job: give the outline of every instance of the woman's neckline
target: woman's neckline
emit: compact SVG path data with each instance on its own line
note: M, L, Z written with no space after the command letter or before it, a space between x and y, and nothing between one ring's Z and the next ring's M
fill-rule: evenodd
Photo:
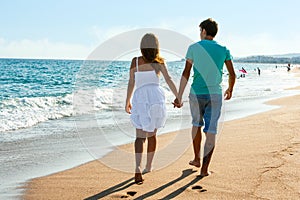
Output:
M134 73L139 72L155 72L155 70L146 70L142 71L137 71Z

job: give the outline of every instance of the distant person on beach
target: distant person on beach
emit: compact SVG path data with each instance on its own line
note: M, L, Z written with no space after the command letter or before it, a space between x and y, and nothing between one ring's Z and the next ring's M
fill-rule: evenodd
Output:
M242 71L243 73L247 73L247 72L242 66Z
M244 78L246 73L248 72L242 67L242 69L238 71L240 71L241 72L240 77L240 78Z
M131 114L130 118L133 125L136 129L136 138L134 146L135 148L135 159L136 163L135 174L135 182L139 184L143 183L142 173L146 173L152 171L152 163L156 148L156 135L157 129L164 126L166 119L165 95L159 84L159 76L162 74L171 91L178 99L178 95L176 87L169 74L164 60L159 53L159 43L157 38L154 34L148 33L142 37L140 45L142 56L133 58L131 63L130 70L126 101L125 110L127 113ZM147 137L148 142L147 151L147 160L145 168L142 172L141 168L141 163L143 151L143 145ZM132 100L131 99L133 91L135 86L136 86Z
M210 173L208 169L215 146L215 142L216 138L218 121L221 113L222 101L222 86L221 88L223 66L225 62L229 76L228 80L229 84L224 94L225 100L231 99L236 77L230 52L226 47L222 46L215 41L214 38L218 30L218 24L212 19L210 18L200 23L200 35L201 41L190 45L187 51L185 67L181 78L178 96L173 103L175 107L182 107L182 96L190 76L191 68L194 72L193 80L189 96L190 109L192 117L192 133L193 141L194 159L189 162L189 164L198 168L201 166L200 159L200 152L202 136L201 129L204 126L203 132L205 133L206 137L204 148L204 153L201 170L200 171L200 177L208 176Z
M259 67L257 67L257 71L259 76L260 76L261 71Z
M290 63L288 63L287 69L288 73L291 69Z

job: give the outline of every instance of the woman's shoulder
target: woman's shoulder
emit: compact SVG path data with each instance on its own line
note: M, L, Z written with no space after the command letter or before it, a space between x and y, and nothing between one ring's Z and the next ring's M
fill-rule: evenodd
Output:
M157 67L159 70L159 71L163 71L162 72L167 70L167 65L165 61L161 63L156 63Z
M133 57L131 61L131 68L136 68L137 59L139 59L139 56L135 57Z
M136 62L136 61L138 57L133 57L131 61L132 62Z

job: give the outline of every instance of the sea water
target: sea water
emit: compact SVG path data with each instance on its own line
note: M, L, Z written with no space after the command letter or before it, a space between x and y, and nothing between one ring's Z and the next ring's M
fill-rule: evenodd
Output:
M6 59L0 59L0 161L1 165L0 174L1 179L0 188L0 197L15 199L22 190L18 185L29 179L45 175L73 167L78 165L101 157L112 150L115 146L134 141L134 130L129 120L129 116L124 110L130 63L129 61L99 61L65 60ZM284 90L299 85L299 78L288 72L285 64L266 64L234 63L237 78L232 100L224 102L221 121L228 121L275 108L276 107L263 104L267 100L300 93L296 90ZM158 134L162 134L171 131L187 128L191 126L188 102L189 83L183 98L184 107L180 109L174 109L171 103L175 98L161 76L161 85L165 93L166 97L168 119L165 127L160 130ZM184 67L184 61L167 62L169 71L177 87ZM223 85L226 89L228 78L227 70L224 70L223 79ZM244 75L238 70L243 67L248 72ZM258 67L262 71L258 75Z

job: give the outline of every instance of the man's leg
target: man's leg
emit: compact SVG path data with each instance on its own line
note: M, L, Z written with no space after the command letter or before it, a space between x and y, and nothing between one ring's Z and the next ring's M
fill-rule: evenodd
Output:
M210 95L208 103L205 108L204 116L205 126L203 131L204 131L206 135L206 139L204 147L204 152L202 166L200 174L202 176L206 176L210 174L208 169L212 156L215 146L217 130L218 122L219 119L221 114L222 100L223 96L221 94L215 95Z
M202 135L201 131L201 127L193 126L192 129L193 146L194 152L194 160L192 161L190 161L190 165L193 165L197 167L200 167L200 155L201 143Z
M208 176L210 174L208 170L208 165L209 167L210 162L215 146L215 140L216 134L206 133L206 139L204 149L203 161L200 174L202 176Z

